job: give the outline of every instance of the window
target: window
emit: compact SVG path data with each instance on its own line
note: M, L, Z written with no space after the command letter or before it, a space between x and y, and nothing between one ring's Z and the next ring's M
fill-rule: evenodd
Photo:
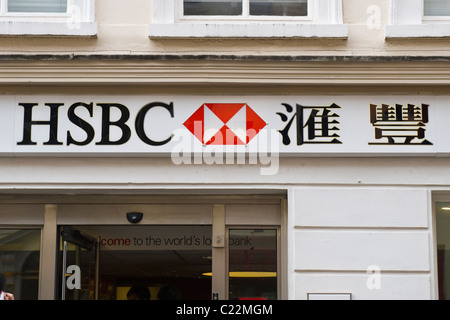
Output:
M391 18L390 24L385 27L385 37L388 39L403 38L450 38L450 2L446 0L391 0Z
M430 16L450 16L450 2L447 0L424 0L424 15L425 17Z
M443 28L435 25L441 24L450 24L450 2L443 0L424 0L423 17L423 24L429 24L433 25L438 28Z
M342 0L234 0L230 1L218 0L153 0L153 18L149 28L149 38L289 38L334 38L345 39L348 35L348 27L342 22Z
M40 254L40 248L41 234L40 230L26 229L0 229L0 272L5 278L6 291L12 292L17 300L38 300L39 276Z
M0 35L10 35L59 36L95 36L97 33L97 26L94 20L94 0L0 0Z
M308 0L284 0L280 1L266 0L234 0L230 1L216 0L183 0L183 12L184 16L193 16L197 15L206 16L210 15L225 16L241 16L245 17L254 16L308 16Z
M437 253L438 271L438 284L439 300L450 300L450 294L450 241L449 235L450 225L450 202L437 202L435 210L436 212Z
M277 229L229 229L229 300L275 300L279 297L277 292L278 288L277 280L278 260Z
M8 4L7 9L8 12L40 12L45 13L54 12L65 13L67 10L67 0L44 0L40 1L24 0L8 0L7 3Z

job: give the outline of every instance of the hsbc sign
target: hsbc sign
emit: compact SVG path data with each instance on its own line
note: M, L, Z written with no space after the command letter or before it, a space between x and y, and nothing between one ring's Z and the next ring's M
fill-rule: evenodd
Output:
M121 103L87 102L76 102L66 106L64 103L47 102L42 104L27 102L20 102L16 105L23 110L23 121L19 124L22 130L21 141L17 141L16 146L69 146L73 145L80 146L94 145L99 146L119 146L128 144L134 133L139 141L145 145L152 147L159 147L169 144L175 136L174 132L164 129L175 117L174 102L149 102L136 110L134 115L129 107ZM203 145L246 145L267 125L250 106L245 103L203 103L182 125ZM43 126L48 134L48 138L33 133L33 131L41 129ZM153 138L162 134L165 130L167 133L164 139ZM95 120L94 109L101 121ZM81 138L75 138L76 130ZM46 111L47 115L42 115ZM60 123L65 123L64 127Z
M87 156L93 155L140 156L171 156L181 163L186 163L188 157L200 154L212 157L220 153L231 156L273 154L280 156L324 156L419 155L423 156L450 155L450 130L447 123L450 119L450 96L386 96L382 95L368 96L353 95L341 96L149 96L142 95L125 96L0 96L0 156L20 155Z

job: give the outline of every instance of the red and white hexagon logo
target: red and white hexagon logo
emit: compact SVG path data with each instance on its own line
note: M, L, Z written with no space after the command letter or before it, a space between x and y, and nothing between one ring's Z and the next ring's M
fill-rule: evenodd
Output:
M258 116L246 103L205 103L184 122L184 126L204 145L246 145L268 124Z

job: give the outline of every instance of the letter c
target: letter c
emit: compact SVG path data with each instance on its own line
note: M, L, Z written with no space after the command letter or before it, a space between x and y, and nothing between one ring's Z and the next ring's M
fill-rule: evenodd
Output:
M161 102L154 102L146 105L140 110L136 117L135 126L136 132L140 139L145 143L149 145L156 146L160 146L168 143L174 137L173 133L168 139L161 141L155 141L149 138L146 134L144 128L144 123L147 112L151 109L155 107L160 107L164 108L168 110L172 119L174 116L173 103L168 104Z

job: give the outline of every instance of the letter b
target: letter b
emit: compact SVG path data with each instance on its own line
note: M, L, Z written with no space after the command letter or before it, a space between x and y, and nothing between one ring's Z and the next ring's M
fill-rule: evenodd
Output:
M95 144L100 145L120 145L126 143L130 138L131 134L131 130L126 124L130 116L129 110L124 105L118 104L100 103L96 104L102 108L102 140ZM110 141L110 127L112 126L118 127L122 131L122 135L120 139L116 141ZM119 109L121 115L119 120L115 121L111 121L110 116L112 107Z

